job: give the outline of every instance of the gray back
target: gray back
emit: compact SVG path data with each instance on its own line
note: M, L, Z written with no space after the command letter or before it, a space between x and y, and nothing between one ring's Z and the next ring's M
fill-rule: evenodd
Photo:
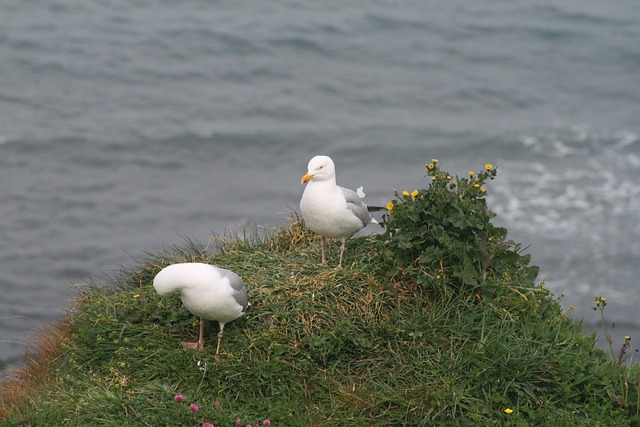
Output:
M346 200L348 208L359 218L363 225L363 227L369 224L372 218L368 211L366 204L362 200L354 191L343 187L339 187L342 191Z
M221 269L222 275L228 279L230 284L233 289L233 296L237 303L243 307L243 313L247 308L250 305L248 301L248 296L246 288L241 277L235 273L229 270Z

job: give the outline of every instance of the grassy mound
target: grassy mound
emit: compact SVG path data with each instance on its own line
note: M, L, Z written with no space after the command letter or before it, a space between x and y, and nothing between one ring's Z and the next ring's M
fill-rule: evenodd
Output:
M443 221L454 216L446 209L417 214L412 203L437 196L435 186L422 192L397 196L392 212L384 217L389 235L349 239L343 269L319 264L319 240L299 221L273 231L220 238L214 255L198 245L158 253L107 282L90 285L72 307L66 320L47 331L24 369L2 385L0 407L4 425L39 426L116 426L201 425L358 426L507 425L558 426L637 425L637 369L618 364L596 348L594 335L586 335L579 324L567 317L552 294L534 281L527 257L520 254L518 245L507 244L505 231L491 227L487 219L469 240L463 220ZM207 323L208 346L202 352L181 350L180 342L197 336L196 318L183 308L178 295L160 299L151 286L154 275L162 268L176 262L207 262L238 272L247 284L252 305L246 316L226 325L220 360L214 359L216 322ZM415 230L407 238L406 225L415 220L419 224L439 223L428 227L438 240L422 243L415 238L425 231ZM460 179L451 190L461 201L470 202L459 190L466 185L479 191L472 198L482 205L484 188ZM330 254L338 255L336 244L328 246ZM620 379L631 381L626 390Z

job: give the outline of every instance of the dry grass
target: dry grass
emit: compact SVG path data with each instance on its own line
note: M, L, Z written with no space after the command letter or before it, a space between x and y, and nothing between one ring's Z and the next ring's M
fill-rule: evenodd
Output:
M72 321L68 317L52 323L46 327L38 330L30 351L25 356L23 366L8 369L6 378L0 381L0 418L6 417L9 413L14 412L27 405L33 397L42 392L51 381L55 381L50 368L52 362L62 354L63 350L61 344L67 337Z

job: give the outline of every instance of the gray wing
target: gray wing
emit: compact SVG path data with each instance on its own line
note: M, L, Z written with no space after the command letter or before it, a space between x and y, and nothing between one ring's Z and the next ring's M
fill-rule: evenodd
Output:
M342 187L337 187L341 189L345 197L347 203L347 207L359 218L363 225L363 227L367 225L371 222L372 218L368 211L366 204L362 200L355 191Z
M229 270L221 269L221 273L223 277L227 278L230 284L233 289L233 296L237 303L243 307L243 313L249 305L247 291L242 279L239 275Z

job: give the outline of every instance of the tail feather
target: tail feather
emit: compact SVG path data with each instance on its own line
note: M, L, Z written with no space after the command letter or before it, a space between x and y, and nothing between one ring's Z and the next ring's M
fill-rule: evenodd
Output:
M385 211L388 209L386 207L376 206L367 206L367 208L368 212Z

